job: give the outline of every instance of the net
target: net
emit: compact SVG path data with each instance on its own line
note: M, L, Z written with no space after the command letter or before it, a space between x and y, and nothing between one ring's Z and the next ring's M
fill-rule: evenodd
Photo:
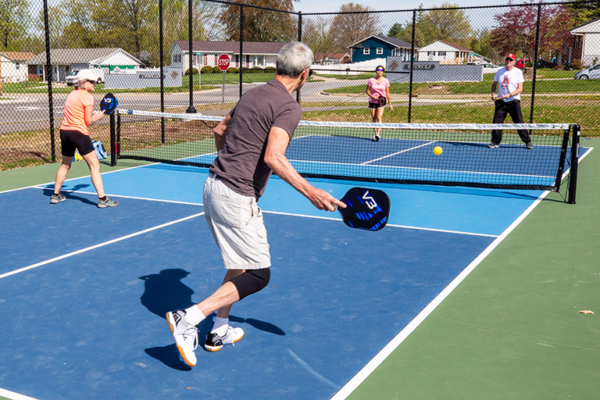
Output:
M301 175L308 177L399 183L519 189L558 190L571 154L569 143L570 124L414 124L404 123L386 124L301 121L286 152L287 158ZM117 157L209 167L217 156L212 130L222 118L195 114L175 114L126 110L120 110L117 118L116 141ZM503 139L499 148L488 148L492 129L503 129ZM528 130L534 149L527 149L517 133L516 128ZM380 129L380 141L372 141L376 129ZM433 151L438 146L443 152L438 155Z

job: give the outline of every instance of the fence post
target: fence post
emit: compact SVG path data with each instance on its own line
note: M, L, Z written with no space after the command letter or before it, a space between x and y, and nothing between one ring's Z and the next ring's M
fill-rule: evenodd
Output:
M193 105L193 42L193 21L192 14L193 0L188 0L188 29L189 61L189 106L185 113L195 113L197 112Z
M298 41L301 42L302 40L302 15L301 10L298 14ZM301 101L301 89L299 89L295 92L297 93L296 98L297 98L297 102L300 103Z
M243 92L242 84L243 76L243 71L242 71L244 63L243 60L243 6L244 5L240 4L240 27L239 38L240 46L239 55L240 59L239 78L239 98L241 99Z
M109 116L110 125L110 129L111 151L111 166L116 166L117 164L117 144L116 140L115 123L115 114L114 112Z
M165 112L164 101L164 55L163 28L163 0L159 0L159 43L160 51L159 55L160 71L160 96L161 112ZM161 117L161 143L165 145L165 130L164 119L165 118Z
M412 95L413 78L414 56L415 45L414 44L415 40L416 18L416 10L413 10L412 34L411 45L411 49L410 72L409 94L408 117L408 123L412 122L411 121Z
M56 162L56 147L54 131L54 117L52 83L52 71L50 49L49 19L48 16L48 5L47 0L43 0L44 16L45 41L46 49L46 73L48 85L49 116L50 131L51 149L52 163Z
M539 41L540 21L541 13L541 4L538 4L537 9L537 14L536 35L534 55L533 69L532 92L531 102L530 117L530 123L533 123L534 113L535 94L536 86L537 64L538 53Z

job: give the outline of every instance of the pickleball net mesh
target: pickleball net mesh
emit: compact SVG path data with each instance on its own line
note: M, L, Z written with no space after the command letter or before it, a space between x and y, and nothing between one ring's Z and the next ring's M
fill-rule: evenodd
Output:
M571 155L570 142L571 124L421 124L399 123L387 124L301 121L286 152L287 158L301 175L308 177L396 183L425 184L515 189L558 190L564 174L569 167ZM128 110L119 110L116 123L116 141L112 147L116 152L117 159L136 159L168 163L209 167L217 156L212 130L223 117L193 114L176 114ZM503 129L503 138L499 148L489 148L492 129ZM515 128L526 129L529 133L534 149L527 149ZM375 127L380 130L380 141L373 141ZM433 152L439 146L443 151L438 156Z

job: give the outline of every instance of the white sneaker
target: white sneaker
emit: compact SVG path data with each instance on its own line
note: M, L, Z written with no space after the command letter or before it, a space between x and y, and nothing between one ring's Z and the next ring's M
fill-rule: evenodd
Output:
M188 323L184 317L186 313L184 310L179 310L174 312L167 312L166 317L168 323L171 331L175 339L176 345L185 363L192 367L196 365L197 359L194 351L198 345L198 335L196 326Z
M215 352L221 349L225 345L229 344L234 345L234 343L242 339L244 335L244 331L240 328L235 328L228 326L226 335L220 336L215 333L208 333L207 338L204 349L211 352Z

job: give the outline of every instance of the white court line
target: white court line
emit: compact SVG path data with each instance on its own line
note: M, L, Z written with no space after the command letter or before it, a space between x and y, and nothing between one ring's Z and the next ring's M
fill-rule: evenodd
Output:
M394 153L375 159L359 164L361 165L366 165L366 164L374 162L387 158L406 152L414 150L437 142L438 141L430 141L432 142L425 143L418 146L413 147Z
M73 252L38 263L0 275L0 279L26 271L60 260L95 249L124 240L150 232L159 229L191 219L195 218L204 214L203 212L163 224L137 232L92 246Z
M0 388L0 396L2 396L12 400L37 400L37 399L20 394L4 389Z
M338 392L330 400L342 400L347 398L378 366L410 335L460 283L501 243L524 219L550 192L546 191L526 210L495 240L472 262L439 294L393 339Z

